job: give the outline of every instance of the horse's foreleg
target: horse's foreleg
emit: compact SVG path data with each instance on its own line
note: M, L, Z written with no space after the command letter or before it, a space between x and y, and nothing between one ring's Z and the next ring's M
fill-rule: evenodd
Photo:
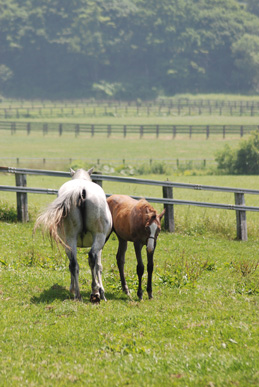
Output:
M152 291L152 283L153 265L153 259L154 251L150 253L147 253L147 258L148 262L147 267L148 274L147 289L148 295L150 300L151 299L153 298Z
M125 259L125 255L127 248L127 241L123 240L124 239L119 239L119 245L116 257L118 269L119 269L120 276L122 288L125 293L129 296L130 296L129 290L127 285L126 282L124 272Z
M143 245L138 242L134 242L134 246L137 260L138 264L137 265L137 271L139 282L138 290L137 294L140 300L142 300L143 296L142 287L142 278L144 271L144 267L142 259L141 252Z

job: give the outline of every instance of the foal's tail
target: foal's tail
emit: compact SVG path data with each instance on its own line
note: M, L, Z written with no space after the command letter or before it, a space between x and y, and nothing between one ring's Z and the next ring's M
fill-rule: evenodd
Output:
M85 190L79 189L73 189L73 191L64 193L58 197L40 214L35 223L34 233L38 227L41 227L44 233L49 233L51 239L55 241L58 244L62 244L63 246L68 248L65 239L64 224L64 220L69 214L72 206L76 206L81 207L86 195Z

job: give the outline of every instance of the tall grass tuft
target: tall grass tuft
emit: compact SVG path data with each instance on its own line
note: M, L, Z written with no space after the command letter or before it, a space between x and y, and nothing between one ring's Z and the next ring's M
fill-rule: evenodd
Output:
M9 222L16 222L17 220L17 212L15 208L11 205L8 203L1 200L0 203L0 221Z

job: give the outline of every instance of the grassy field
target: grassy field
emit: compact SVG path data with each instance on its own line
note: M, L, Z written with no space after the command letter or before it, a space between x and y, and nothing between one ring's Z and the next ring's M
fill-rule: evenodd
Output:
M0 261L0 324L1 328L0 345L0 386L49 385L53 386L86 385L122 386L127 385L142 386L146 385L187 386L259 385L258 321L259 315L258 304L259 300L258 241L242 243L215 236L183 233L171 234L161 233L156 250L153 286L154 299L150 302L145 294L143 303L138 301L136 295L137 280L135 259L132 246L128 249L126 261L126 277L134 301L128 300L121 290L118 272L115 261L117 242L112 236L103 250L103 279L108 301L94 307L89 303L91 280L85 249L79 249L80 285L84 303L74 302L69 292L69 275L68 264L63 252L51 248L49 242L38 233L32 238L32 223L24 224L1 222Z
M96 306L90 304L91 278L86 249L78 249L80 271L79 280L83 303L74 302L69 291L70 278L67 259L62 249L52 248L50 242L38 232L33 237L33 226L37 213L55 198L51 195L28 195L30 222L21 224L15 222L15 194L0 192L0 386L42 386L98 385L105 386L236 386L259 385L259 266L258 213L247 213L248 242L235 241L236 233L235 212L184 206L175 206L176 233L161 232L156 248L153 284L154 299L149 301L146 294L142 303L136 297L137 289L136 261L132 245L127 249L125 273L133 300L129 300L121 291L116 259L117 243L115 236L111 236L103 251L103 281L108 301ZM63 136L17 133L12 136L6 132L1 132L0 153L2 165L13 158L28 158L23 167L35 167L35 158L53 158L51 168L68 169L70 162L57 160L72 158L75 166L86 166L98 159L106 159L106 164L98 165L103 173L106 165L111 166L107 160L134 160L139 163L155 160L214 158L215 152L227 144L235 147L241 138L215 136L207 140L198 136L190 139L186 136L174 139L134 138L90 138L85 135L77 137L66 132ZM259 176L214 176L205 171L181 170L169 169L160 175L142 175L146 178L198 184L259 189ZM163 123L210 124L219 122L223 124L258 124L257 117L225 117L198 116L194 117L92 117L90 123ZM181 199L234 204L234 195L205 191L174 189L174 198ZM106 193L120 193L144 196L162 196L161 187L122 184L104 182L103 187ZM31 187L58 188L66 179L37 176L27 176L27 185ZM14 185L14 175L0 174L0 185ZM246 195L246 205L259 206L258 195ZM86 122L83 118L77 117L78 122ZM74 117L65 119L75 123ZM153 205L160 211L161 206ZM144 287L147 278L144 274Z
M64 169L69 167L69 159L72 159L74 164L79 161L103 165L117 166L122 164L124 160L127 165L140 165L143 163L150 163L151 159L158 162L164 162L166 167L170 169L170 165L176 165L176 159L179 159L181 164L185 167L185 161L192 160L200 160L199 165L202 165L204 159L208 160L212 163L215 158L215 153L223 148L226 143L232 146L237 146L240 141L240 137L227 137L224 141L220 135L212 136L207 140L202 136L195 136L191 139L186 136L180 136L173 140L170 138L162 138L157 139L148 137L143 139L133 138L99 137L92 138L87 135L81 135L76 137L71 133L67 133L60 137L56 134L51 134L44 136L40 133L32 133L29 137L25 133L19 132L12 136L6 132L1 132L0 153L1 165L15 166L18 157L23 167L32 168L37 164L37 158L41 165L44 158L49 165L44 169Z
M76 117L86 118L100 116L109 117L145 117L149 116L153 118L159 117L190 116L211 114L209 115L242 116L258 116L258 96L214 95L199 95L193 96L187 94L166 98L159 98L155 101L142 101L140 100L128 102L112 101L79 100L73 101L46 101L34 100L30 101L14 100L6 100L4 99L0 101L0 117L13 119L18 118L28 118L33 119L45 117L45 118ZM251 104L253 104L253 108L251 110ZM242 108L239 107L242 103Z

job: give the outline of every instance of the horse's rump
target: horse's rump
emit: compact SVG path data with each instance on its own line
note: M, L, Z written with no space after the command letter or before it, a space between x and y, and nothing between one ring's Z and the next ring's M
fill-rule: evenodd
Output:
M72 189L74 190L65 191L60 194L40 215L37 219L35 224L34 231L41 226L44 233L49 233L50 237L57 243L61 243L64 247L68 247L65 240L64 226L64 222L73 209L74 211L77 207L82 215L83 232L86 229L85 220L86 215L85 212L86 211L85 206L86 192L84 188L79 186Z

